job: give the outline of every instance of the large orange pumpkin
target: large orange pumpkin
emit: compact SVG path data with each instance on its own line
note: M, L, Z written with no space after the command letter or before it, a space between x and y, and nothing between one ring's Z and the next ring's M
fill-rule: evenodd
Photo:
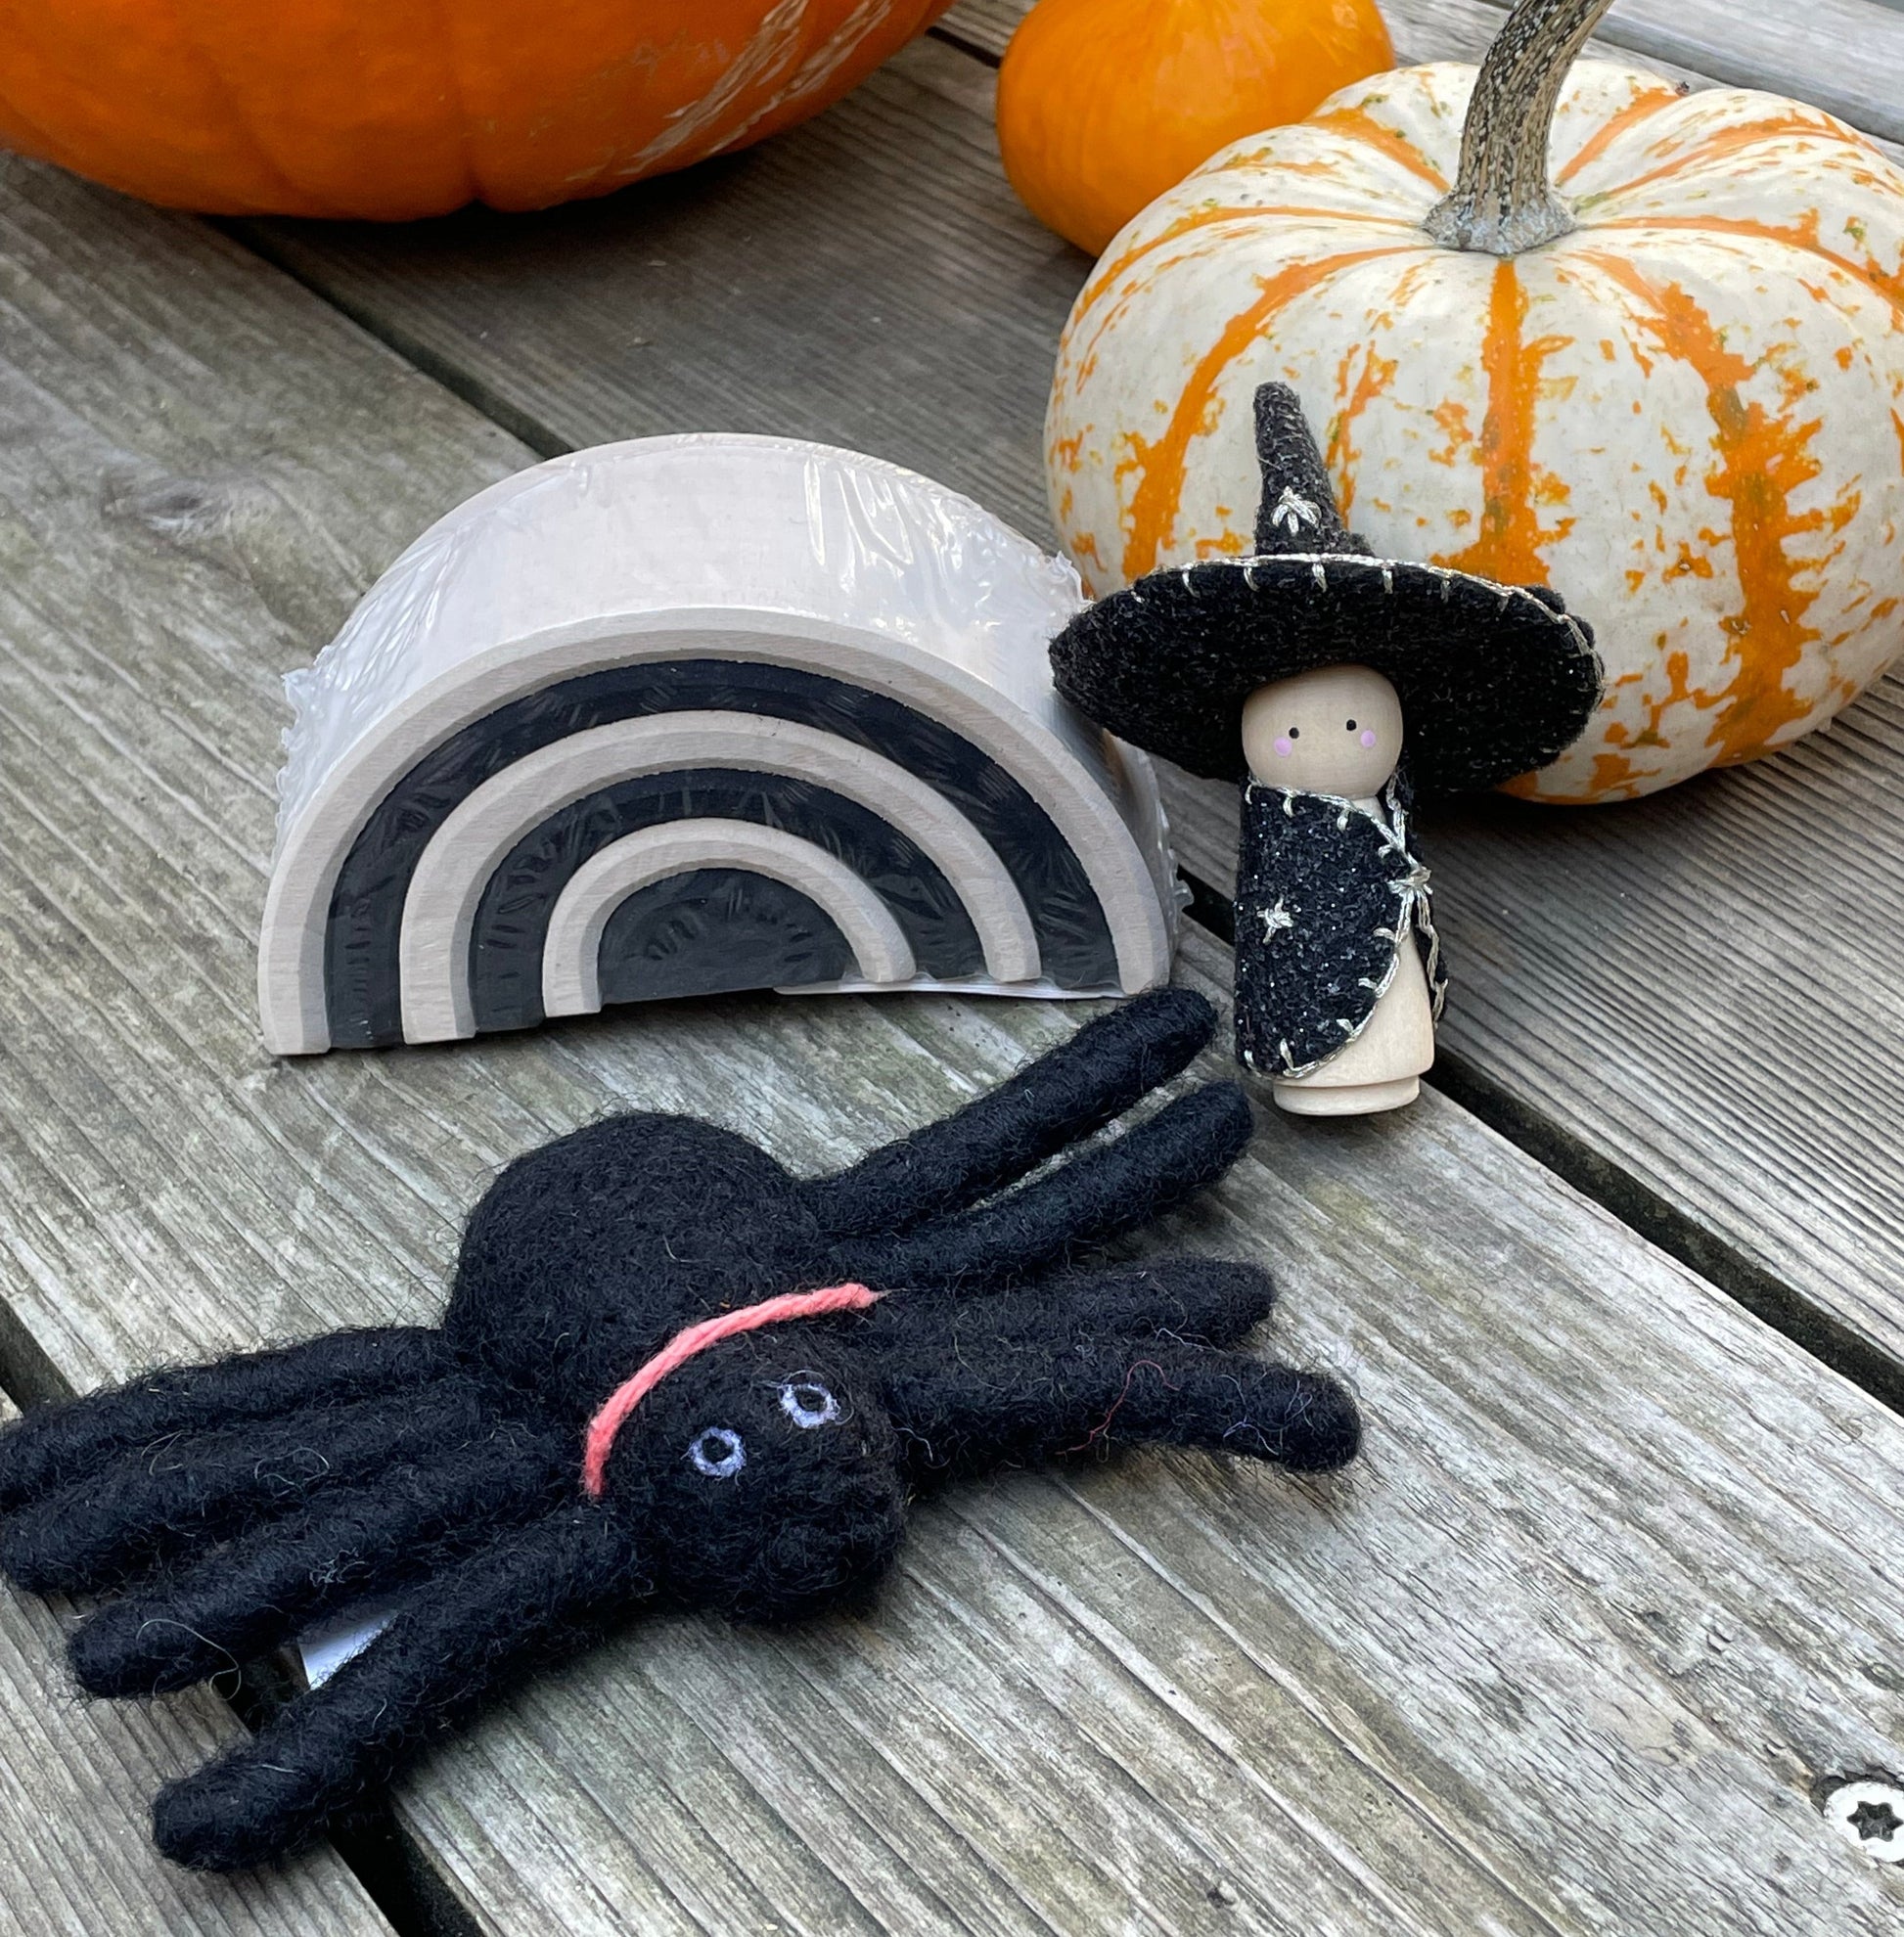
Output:
M1380 551L1556 588L1596 625L1609 682L1606 705L1570 753L1516 789L1543 799L1590 801L1648 792L1707 767L1754 758L1828 721L1904 651L1904 173L1829 114L1764 94L1718 90L1685 96L1658 76L1602 63L1571 64L1608 0L1521 0L1481 70L1446 64L1389 73L1335 95L1307 122L1231 146L1120 233L1072 309L1047 418L1054 515L1092 590L1103 594L1166 562L1247 550L1255 490L1248 399L1266 379L1292 383L1322 436L1347 518Z
M1299 119L1338 88L1393 65L1393 49L1376 0L1038 0L1008 45L999 74L996 120L1002 158L1011 183L1038 219L1094 255L1144 206L1229 142L1266 127Z
M205 211L401 219L447 211L472 201L521 210L592 195L754 142L829 106L944 10L944 0L0 0L0 143L153 202Z

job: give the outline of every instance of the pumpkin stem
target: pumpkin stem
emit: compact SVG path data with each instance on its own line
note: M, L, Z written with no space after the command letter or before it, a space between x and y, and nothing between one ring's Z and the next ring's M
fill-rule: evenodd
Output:
M1428 213L1424 225L1430 238L1444 247L1507 256L1529 250L1569 232L1575 226L1570 209L1549 183L1548 157L1552 123L1561 90L1572 64L1612 0L1518 0L1479 68L1465 125L1457 182L1451 193Z

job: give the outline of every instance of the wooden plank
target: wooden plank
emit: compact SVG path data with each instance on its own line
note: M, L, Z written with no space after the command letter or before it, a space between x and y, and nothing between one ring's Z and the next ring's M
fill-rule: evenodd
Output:
M1639 806L1555 820L1489 806L1448 826L1438 852L1460 985L1446 1042L1520 1136L1569 1159L1594 1188L1867 1377L1883 1381L1904 1362L1903 1240L1889 1212L1904 1178L1897 1139L1896 980L1843 911L1894 906L1898 841L1879 803L1898 786L1896 739L1881 695L1794 755ZM693 426L788 431L864 447L943 477L1050 542L1037 437L1052 349L1087 262L1031 222L1005 186L971 100L988 84L980 64L930 40L916 46L817 124L720 166L534 221L475 215L402 232L281 224L250 231L274 258L549 448ZM1390 10L1403 59L1478 54L1499 18L1485 0L1410 0ZM1204 878L1226 880L1233 802L1180 790L1174 810L1181 846ZM944 18L959 35L997 34L1015 0L970 0ZM1725 868L1749 890L1721 891ZM1826 878L1834 892L1792 889Z
M1589 55L1656 69L1697 88L1720 84L1755 87L1815 102L1872 135L1895 158L1904 135L1904 113L1891 77L1904 69L1904 22L1895 17L1904 0L1828 0L1823 10L1795 0L1745 10L1711 0L1620 0L1588 47ZM1382 0L1400 66L1435 60L1479 61L1498 29L1507 0ZM998 61L1030 0L957 0L932 32L987 62Z
M914 44L821 119L744 155L533 219L471 210L442 222L390 226L283 222L235 224L246 240L546 454L611 439L695 428L799 435L874 452L978 496L996 513L1051 544L1040 432L1057 335L1089 266L1085 256L1034 222L1003 181L990 123L992 77L950 44L931 38ZM1409 0L1393 12L1401 59L1478 56L1497 24L1486 0ZM991 34L1010 0L983 0ZM968 17L956 8L944 20L963 34Z
M369 225L246 225L243 232L349 311L361 300L379 332L544 451L683 428L791 434L867 450L985 497L988 507L1028 531L1045 529L1040 429L1054 336L1082 277L1084 258L1027 217L999 178L989 118L990 73L942 41L919 42L832 113L748 153L530 221L476 211L397 231ZM533 286L535 313L569 312L560 342L541 343L517 298ZM465 323L481 311L493 320L474 326L476 355L466 355ZM975 202L974 183L997 185Z
M270 222L234 225L249 242L544 453L692 426L807 436L872 451L973 493L1022 528L1051 543L1039 436L1055 339L1088 267L1085 257L1031 220L1003 181L989 125L991 78L943 39L911 46L829 114L754 151L527 220L474 209L442 222L403 226ZM1403 0L1389 7L1401 60L1479 57L1499 23L1488 0ZM962 43L1002 47L1015 0L967 0L944 18ZM1653 61L1675 77L1702 85L1705 76Z
M209 1756L240 1728L228 1709L207 1691L150 1705L80 1704L65 1677L64 1641L72 1611L66 1603L27 1599L0 1586L0 1710L7 1745L0 1763L0 1933L14 1937L324 1937L386 1931L390 1928L335 1853L322 1849L268 1876L217 1877L182 1871L160 1861L148 1840L148 1810L153 1790L183 1764ZM16 1417L12 1405L0 1398L0 1420Z
M1896 82L1904 70L1904 21L1892 9L1870 0L1766 0L1745 8L1720 0L1618 0L1601 26L1599 38L1649 59L1694 66L1722 82L1808 100L1874 135L1904 140L1904 101Z
M1866 131L1895 141L1904 138L1904 108L1895 79L1904 71L1904 21L1896 16L1901 0L1774 0L1745 9L1722 0L1617 0L1588 51L1604 59L1641 54L1643 65L1731 85L1757 88L1813 102ZM1382 0L1400 64L1448 59L1479 60L1510 0ZM992 60L1001 56L1029 0L957 0L934 31Z
M661 1621L528 1691L407 1785L402 1816L481 1925L497 1932L953 1930L1852 1933L1893 1928L1900 1881L1836 1838L1809 1800L1814 1779L1904 1761L1904 1609L1888 1572L1904 1517L1886 1477L1904 1457L1904 1424L1438 1098L1398 1119L1316 1130L1269 1117L1252 1156L1174 1238L1270 1261L1287 1287L1282 1345L1353 1377L1372 1420L1366 1463L1331 1486L1162 1455L974 1489L926 1509L879 1612L776 1637ZM249 956L264 886L281 669L321 638L382 550L522 453L298 292L201 230L19 167L0 202L8 581L0 610L0 710L10 829L0 875L0 1295L48 1384L73 1387L158 1358L437 1308L459 1214L504 1156L623 1102L711 1111L810 1171L940 1113L1073 1026L1054 1006L917 999L692 1004L464 1046L270 1064L255 1039ZM1228 959L1193 934L1183 971L1215 988Z

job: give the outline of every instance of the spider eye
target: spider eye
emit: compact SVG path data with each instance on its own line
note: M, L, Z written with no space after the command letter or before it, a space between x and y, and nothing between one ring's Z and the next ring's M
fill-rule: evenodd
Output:
M789 1419L796 1426L804 1430L814 1429L838 1420L841 1411L839 1401L828 1386L810 1377L786 1382L780 1388L780 1403Z
M728 1427L710 1427L701 1431L689 1445L688 1458L697 1470L706 1477L723 1479L736 1476L746 1464L746 1451L741 1435Z

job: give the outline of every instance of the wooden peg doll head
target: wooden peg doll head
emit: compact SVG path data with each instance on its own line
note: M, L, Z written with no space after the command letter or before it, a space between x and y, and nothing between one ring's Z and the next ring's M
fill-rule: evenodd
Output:
M1403 722L1400 698L1386 677L1368 667L1343 664L1305 672L1259 687L1244 703L1241 728L1244 753L1251 779L1263 785L1363 800L1378 796L1395 772L1402 752Z

